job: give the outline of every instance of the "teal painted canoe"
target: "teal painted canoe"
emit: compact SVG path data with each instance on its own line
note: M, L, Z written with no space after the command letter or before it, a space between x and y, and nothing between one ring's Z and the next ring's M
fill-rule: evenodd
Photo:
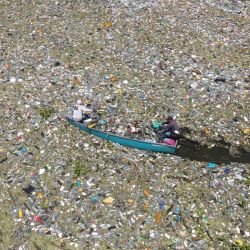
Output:
M102 131L96 129L90 128L89 128L83 124L76 121L71 117L70 116L66 116L66 120L72 125L80 129L81 130L98 137L121 145L137 149L166 153L175 153L176 149L176 146L172 146L159 143L148 142L146 141L133 139L120 136Z

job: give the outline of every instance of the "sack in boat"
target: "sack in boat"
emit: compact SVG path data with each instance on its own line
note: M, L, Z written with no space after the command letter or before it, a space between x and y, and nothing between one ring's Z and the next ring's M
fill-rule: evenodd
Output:
M166 139L165 138L164 143L166 143L167 145L174 146L176 145L176 141L172 139Z

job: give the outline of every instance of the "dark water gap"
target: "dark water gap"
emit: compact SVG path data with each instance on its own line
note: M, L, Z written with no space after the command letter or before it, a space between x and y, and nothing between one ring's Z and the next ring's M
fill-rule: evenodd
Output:
M238 147L234 147L237 154L233 156L230 152L230 147L232 146L230 143L226 142L222 139L218 141L213 141L214 147L210 148L210 146L205 144L202 144L196 145L193 142L184 140L180 140L180 146L176 151L176 155L177 155L183 158L187 158L191 160L199 161L212 162L219 164L225 163L226 164L231 162L246 163L250 163L250 152L249 152L245 150L240 146ZM188 136L191 132L189 129L185 129L185 134Z

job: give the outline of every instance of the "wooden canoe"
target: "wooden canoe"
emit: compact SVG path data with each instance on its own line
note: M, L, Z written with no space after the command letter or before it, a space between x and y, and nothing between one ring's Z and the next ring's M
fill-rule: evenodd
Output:
M117 143L124 146L142 150L143 150L166 153L175 153L177 144L177 141L175 146L168 145L160 143L150 142L145 141L141 140L133 139L113 134L107 132L92 128L90 128L83 124L76 121L70 116L65 116L66 120L72 125L77 128L85 132L114 143Z

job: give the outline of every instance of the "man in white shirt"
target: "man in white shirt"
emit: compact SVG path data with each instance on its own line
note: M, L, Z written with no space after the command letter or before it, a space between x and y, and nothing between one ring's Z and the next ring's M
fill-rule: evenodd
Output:
M76 105L74 106L73 111L73 119L79 122L83 122L82 121L89 118L90 116L91 111L92 113L92 109L88 107L85 107L80 104L82 104L81 100L78 100Z

